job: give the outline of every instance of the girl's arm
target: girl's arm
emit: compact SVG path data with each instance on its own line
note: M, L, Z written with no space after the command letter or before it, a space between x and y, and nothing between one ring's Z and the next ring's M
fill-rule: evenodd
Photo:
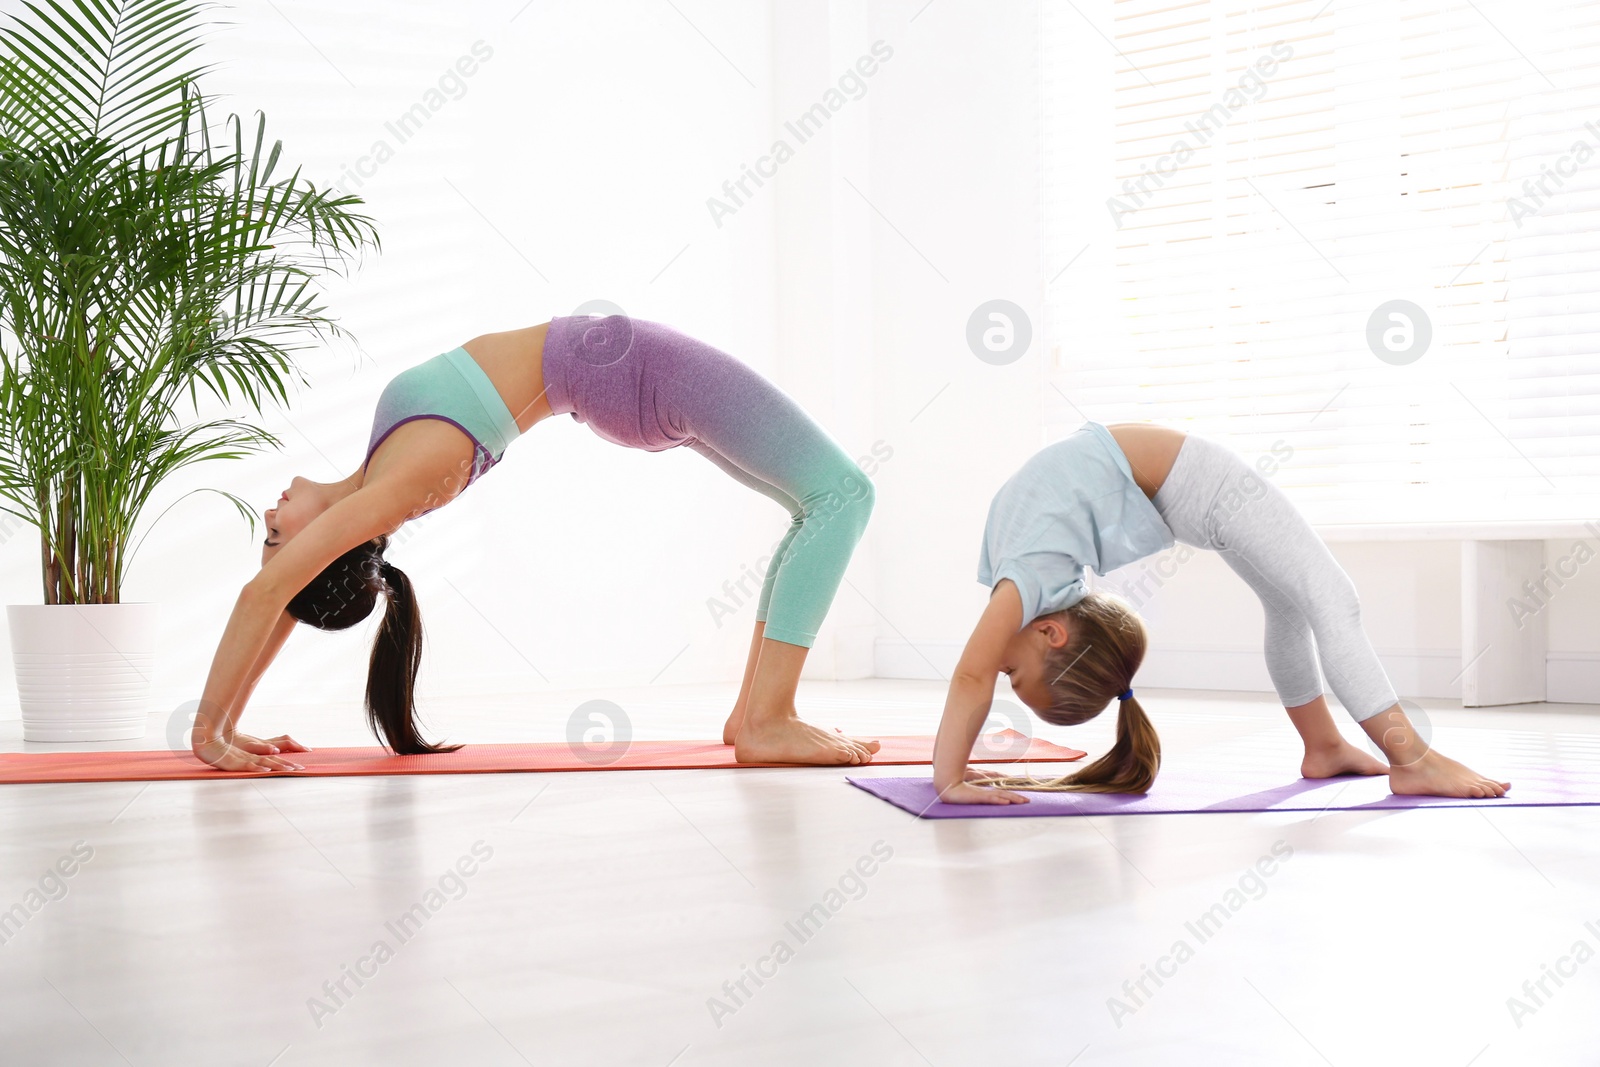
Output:
M967 643L953 675L936 740L933 762L935 787L945 803L1027 803L1027 798L1017 793L969 784L967 761L991 705L1006 646L1022 625L1021 597L1010 579L1002 579L996 586L987 605Z
M282 547L243 588L228 621L211 666L196 719L195 755L221 770L291 770L293 765L275 755L251 753L229 741L254 681L252 670L277 636L276 646L287 636L287 627L280 632L285 607L295 594L344 552L397 528L413 509L407 494L395 486L370 483L329 507Z

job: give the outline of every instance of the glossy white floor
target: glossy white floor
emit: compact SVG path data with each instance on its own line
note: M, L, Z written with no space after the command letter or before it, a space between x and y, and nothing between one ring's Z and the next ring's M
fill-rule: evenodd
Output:
M1026 1064L1594 1064L1600 1023L1593 1007L1600 984L1600 807L920 822L844 784L837 770L739 770L0 787L0 910L42 887L49 900L0 946L0 1060L7 1064L364 1064L891 1065ZM1292 731L1265 696L1149 692L1170 763L1225 758L1231 741L1263 733L1283 739L1285 777L1297 766ZM804 686L801 704L813 719L867 734L931 732L943 689L936 684L871 681ZM573 707L595 694L571 692L433 709L434 726L472 740L560 740ZM710 737L731 694L726 688L605 693L628 711L638 737ZM1466 712L1428 703L1440 748L1474 730L1594 734L1600 708L1563 705ZM366 743L356 709L251 709L248 729L293 732L312 745ZM1186 927L1273 850L1293 850L1226 925L1202 943ZM1110 718L1082 728L1039 732L1098 752L1109 738ZM19 722L3 722L0 749L21 750ZM74 875L56 882L45 871L65 856ZM147 748L163 744L165 716L154 717Z

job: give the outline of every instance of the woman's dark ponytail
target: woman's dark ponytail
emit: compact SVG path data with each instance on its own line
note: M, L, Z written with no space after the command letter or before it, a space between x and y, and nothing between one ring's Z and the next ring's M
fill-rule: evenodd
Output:
M286 609L295 619L325 630L344 630L369 617L381 594L387 606L371 653L366 693L366 715L373 730L398 755L454 751L461 745L434 745L421 738L415 720L415 681L421 660L422 624L412 585L404 573L382 558L389 539L381 536L345 552L292 598Z
M366 692L366 710L369 724L395 754L404 755L454 751L462 746L433 744L425 740L418 731L415 719L415 680L420 666L422 647L422 621L412 585L403 571L380 557L377 571L385 587L387 606L372 649Z

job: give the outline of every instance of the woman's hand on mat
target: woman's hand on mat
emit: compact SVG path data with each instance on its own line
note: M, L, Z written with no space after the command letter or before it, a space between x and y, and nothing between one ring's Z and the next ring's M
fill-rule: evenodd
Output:
M194 745L193 750L197 758L221 771L268 772L294 770L304 770L302 766L279 756L252 752L231 742L226 738L216 738Z
M1029 799L1018 792L983 786L975 783L989 777L994 777L989 772L977 771L970 769L966 773L966 780L952 785L941 791L939 799L947 804L1005 804L1028 803ZM983 778L974 778L974 774L983 776Z
M269 739L259 739L246 734L236 732L229 737L234 746L241 748L248 752L259 755L274 755L286 752L308 752L312 750L285 734Z

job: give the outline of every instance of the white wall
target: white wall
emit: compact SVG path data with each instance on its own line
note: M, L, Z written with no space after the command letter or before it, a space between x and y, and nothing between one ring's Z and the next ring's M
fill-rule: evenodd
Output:
M1547 674L1550 699L1554 701L1600 703L1600 560L1591 558L1573 578L1552 592L1548 599L1548 623L1550 637ZM1546 565L1556 570L1558 561L1575 557L1575 542L1568 541L1546 542Z
M989 499L1004 479L1044 442L1040 411L1041 343L1006 367L981 362L966 344L967 320L979 303L996 298L1010 299L1039 323L1044 270L1039 208L1039 150L1035 5L883 4L874 6L879 35L895 41L896 69L872 103L874 219L874 327L877 352L879 433L895 446L895 457L879 477L879 506L875 524L877 580L884 622L877 658L879 673L935 678L932 663L947 672L985 601L987 591L975 581L978 546Z

